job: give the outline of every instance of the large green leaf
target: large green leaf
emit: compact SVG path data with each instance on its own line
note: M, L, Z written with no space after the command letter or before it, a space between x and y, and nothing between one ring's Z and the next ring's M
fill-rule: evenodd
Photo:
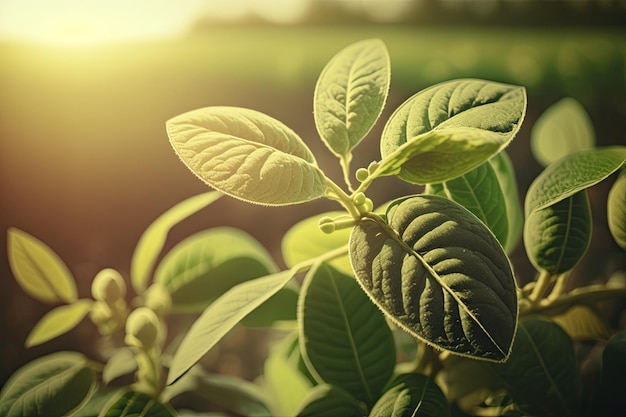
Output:
M465 79L441 83L421 91L406 101L394 112L384 128L381 141L381 154L383 159L374 175L396 175L409 183L424 184L443 181L457 177L478 166L506 147L518 132L526 111L526 97L525 88L481 80Z
M175 225L186 218L210 204L219 198L222 194L212 191L191 197L181 202L168 210L156 219L144 232L140 238L134 251L131 261L131 282L136 292L140 294L145 290L151 273L157 259L163 247L170 229Z
M85 316L89 311L92 305L92 300L85 299L76 301L71 304L60 306L47 313L34 327L29 334L25 343L26 347L31 347L46 342L63 334L75 327Z
M489 161L459 177L440 183L430 184L425 188L425 193L447 198L463 206L479 218L494 234L500 243L504 246L508 239L509 229L506 200L496 172Z
M88 360L80 353L63 351L41 357L25 365L13 374L3 387L0 393L0 415L6 417L39 416L43 417L69 415L72 411L81 405L92 393L96 383L96 373L90 366Z
M610 232L617 243L622 249L626 250L626 171L622 171L615 182L612 186L609 192L607 204L607 219Z
M395 364L395 348L393 336L384 316L368 298L353 277L343 274L325 263L311 270L305 279L301 293L298 315L300 334L300 345L307 367L318 381L337 386L347 391L353 396L371 406L391 377Z
M297 302L299 294L298 284L291 282L284 287L244 318L241 322L244 326L255 327L290 326L296 326L297 313Z
M615 146L577 152L566 156L547 167L531 184L526 194L525 207L526 218L533 212L554 204L580 191L596 184L609 176L620 168L626 160L626 146Z
M502 364L493 364L492 367L507 385L510 393L522 409L531 415L563 417L579 414L581 403L582 385L572 341L560 326L548 320L538 317L529 317L520 322L511 355L508 361Z
M321 213L305 219L297 223L289 229L282 239L282 252L285 263L288 267L292 267L301 262L309 260L317 257L346 245L348 241L350 233L350 229L343 229L337 230L330 234L323 233L318 226L319 220L324 217L336 217L347 213L339 211ZM346 250L346 255L335 259L329 262L332 266L343 272L350 274L352 271Z
M366 217L354 227L350 239L350 259L358 280L374 302L404 330L434 346L465 356L494 361L503 361L508 357L516 326L518 312L516 286L509 260L495 237L478 218L461 206L449 200L436 196L424 195L404 198L392 203L387 212L387 225L379 219Z
M155 271L155 282L163 285L172 296L172 309L180 311L201 311L211 302L236 284L275 272L277 268L266 249L252 237L239 229L227 227L220 227L206 230L192 235L175 246L164 258Z
M369 415L371 417L428 417L432 416L443 417L450 416L450 410L446 398L440 389L433 380L421 374L412 373L399 375L390 383L389 387L374 406Z
M506 243L502 245L507 253L511 253L517 245L522 235L523 225L524 220L523 217L522 208L519 197L515 171L513 164L505 151L499 153L494 157L489 160L490 164L494 168L504 194L508 221L508 233Z
M177 154L192 172L209 185L226 194L249 202L270 205L285 205L307 201L323 196L327 186L324 174L318 167L311 151L297 134L280 122L260 112L236 107L208 107L184 113L167 121L167 130L170 141Z
M346 417L361 417L365 415L366 411L361 403L346 391L336 386L325 384L321 384L314 387L310 390L300 406L296 415L298 417L335 417L339 416Z
M26 293L40 301L48 303L56 303L60 302L69 303L77 301L77 292L75 280L65 264L50 247L31 235L17 228L8 228L8 258L11 269L18 283Z
M626 375L626 331L623 330L613 336L605 347L602 356L602 374L601 383L599 389L599 404L601 409L597 410L599 415L604 416L614 416L623 415L626 410L626 406L624 403L624 375Z
M534 156L541 165L546 166L571 153L592 148L595 144L595 132L591 121L587 113L580 103L574 99L567 97L549 107L536 121L531 133L531 149Z
M582 190L575 194L550 206L533 212L528 216L524 225L524 243L529 259L538 270L545 270L553 274L559 274L570 270L579 262L587 250L591 240L592 223L590 207L586 191Z
M162 403L153 397L140 392L126 391L115 397L102 409L98 417L176 417L175 411L168 405Z
M385 44L379 39L368 39L353 44L343 49L330 60L323 70L317 82L314 95L314 116L316 126L321 138L332 152L340 157L346 157L351 151L369 132L381 114L388 92L390 81L390 59Z
M603 340L608 340L611 335L611 331L609 325L599 312L594 308L583 304L579 304L572 307L565 312L561 314L551 317L552 320L563 328L573 341Z
M296 272L289 270L288 270L239 284L229 290L213 302L199 317L193 324L183 339L172 361L167 380L168 384L172 383L185 373L197 362L229 331L247 315L286 285L288 281L292 279Z

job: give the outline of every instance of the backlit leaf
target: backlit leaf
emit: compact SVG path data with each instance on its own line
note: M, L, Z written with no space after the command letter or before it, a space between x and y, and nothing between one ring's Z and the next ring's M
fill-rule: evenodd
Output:
M407 182L421 184L440 182L462 175L481 164L506 147L518 132L526 111L526 97L525 88L481 80L467 79L445 82L428 88L411 97L392 114L383 131L381 142L382 161L374 175L396 175Z
M29 234L16 228L8 228L8 257L11 268L16 280L25 292L37 300L48 303L56 303L60 302L69 303L77 300L76 284L72 275L63 261L58 257L54 251L41 241Z
M239 229L227 227L218 227L199 232L185 239L167 253L155 272L155 282L164 285L172 297L172 308L177 311L201 311L211 302L236 284L275 272L277 268L265 248L252 237Z
M531 133L531 150L536 160L545 167L568 154L587 149L593 148L595 144L595 134L593 125L586 111L577 100L567 97L549 107L536 121Z
M345 48L333 57L324 68L317 82L314 95L314 116L317 129L320 136L330 150L339 157L344 157L350 154L351 150L367 135L381 114L386 99L390 81L390 59L385 44L379 39L368 39L353 44Z
M187 112L167 121L167 131L172 146L185 165L202 180L219 191L248 202L270 205L283 205L304 202L323 196L327 186L324 174L318 167L311 151L297 134L280 122L260 112L236 107L209 107Z
M137 369L137 362L135 358L135 353L131 347L123 347L115 350L106 363L103 369L102 375L102 379L105 384L108 384L112 381L121 376L127 375L133 372Z
M228 332L247 315L286 285L288 281L292 279L296 272L289 270L284 271L236 285L210 304L193 324L183 339L172 361L167 380L169 385L178 379L206 354Z
M489 160L491 165L495 171L505 198L508 223L508 233L506 243L502 245L507 253L511 253L517 245L522 235L523 225L524 221L522 211L522 206L520 202L515 171L513 164L505 151L498 153L498 154Z
M552 205L580 191L598 183L619 169L626 160L626 146L615 146L576 152L566 156L547 167L531 184L526 194L525 207L525 213L527 217L530 213Z
M446 398L440 389L433 380L423 375L414 373L398 375L390 384L387 390L373 407L369 415L371 417L429 417L434 416L443 417L450 416L450 410Z
M296 414L297 417L335 417L339 416L346 417L361 417L366 415L363 405L347 392L339 387L327 384L321 384L312 388L308 393Z
M494 235L475 216L458 204L437 196L423 195L404 198L392 203L387 213L387 224L373 218L363 218L353 229L350 239L350 259L358 281L376 304L404 330L434 346L465 356L494 361L503 361L508 357L517 322L517 290L509 260Z
M307 366L318 381L337 386L347 391L355 398L364 402L369 406L373 404L390 378L395 364L395 347L393 337L384 316L369 299L352 276L346 275L325 264L321 264L319 267L310 271L304 282L299 307L300 346Z
M591 240L592 223L589 203L586 191L582 190L575 194L550 206L533 212L528 216L524 225L524 243L529 259L538 270L545 270L553 274L559 274L570 270L580 261L587 250Z
M617 243L622 249L626 250L626 171L622 171L615 182L610 189L607 202L607 217L609 229L613 237Z
M582 304L573 306L564 313L551 317L554 322L561 326L572 339L576 341L601 340L608 340L611 335L611 331L605 319L594 309L588 306Z
M68 415L85 401L92 393L96 383L96 373L89 365L88 361L82 354L74 352L57 352L34 360L15 372L3 387L0 393L0 415L7 417L39 416L44 417Z
M299 292L297 283L293 282L294 286L289 283L243 319L241 323L246 326L253 327L270 327L275 325L280 326L286 324L296 326L297 301Z
M100 413L98 417L177 417L175 412L170 406L160 402L151 396L142 393L130 391L126 391L111 400Z
M181 221L215 201L222 195L217 192L213 191L194 196L183 201L168 210L156 219L144 232L140 238L134 251L131 262L131 282L136 292L140 294L145 290L151 273L157 259L163 247L168 234L171 228Z
M25 343L26 347L32 347L44 343L65 333L75 327L85 316L89 311L93 301L86 299L73 302L72 304L60 306L47 313L34 327L29 334Z

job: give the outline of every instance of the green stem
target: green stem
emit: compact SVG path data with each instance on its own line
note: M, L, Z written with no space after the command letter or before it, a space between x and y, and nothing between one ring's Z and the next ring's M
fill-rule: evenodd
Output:
M418 351L421 351L414 372L430 377L432 377L438 373L441 367L440 365L437 353L432 346L425 344L420 344Z
M355 220L361 217L361 215L358 209L355 205L351 197L336 184L328 178L326 178L326 182L328 187L331 191L331 193L327 193L327 198L333 199L339 202L348 212Z
M569 277L569 273L567 272L558 276L554 286L547 298L549 300L554 300L558 298L564 291Z
M354 192L354 191L350 178L350 164L352 157L352 156L349 152L348 154L341 157L340 160L340 164L342 169L344 180L350 192Z
M529 296L529 300L533 306L540 302L548 288L551 283L553 275L549 272L545 270L542 270L535 285L532 290L531 294Z

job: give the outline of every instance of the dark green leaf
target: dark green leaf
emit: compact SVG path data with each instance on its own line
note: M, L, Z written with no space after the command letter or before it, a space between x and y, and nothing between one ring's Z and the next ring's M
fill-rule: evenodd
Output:
M420 374L413 373L400 375L393 380L386 391L374 406L370 413L369 417L445 417L450 416L450 411L447 400L441 390L432 379Z
M326 384L322 384L314 387L308 393L296 414L297 417L363 417L366 413L363 404L358 401L352 396L344 390L338 387Z
M297 303L299 291L296 285L291 286L287 285L253 311L241 321L241 324L252 327L268 327L288 321L295 323L297 316Z
M609 341L604 350L602 357L602 377L600 386L599 403L598 415L607 416L617 416L626 414L626 403L624 403L624 375L626 375L626 331L622 331L613 336Z
M622 249L626 250L626 170L621 172L617 179L611 188L609 192L607 204L607 216L609 229L613 237L617 243Z
M263 394L260 388L256 385L243 379L225 375L209 374L204 374L196 377L196 386L194 392L199 395L213 405L225 410L250 417L267 417L272 416L270 412Z
M130 391L126 391L120 395L115 397L103 408L98 417L176 417L176 413L170 406L160 403L157 399L142 393Z

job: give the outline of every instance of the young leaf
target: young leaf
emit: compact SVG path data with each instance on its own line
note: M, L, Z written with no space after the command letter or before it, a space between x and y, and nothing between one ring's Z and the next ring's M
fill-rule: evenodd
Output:
M332 234L326 234L321 231L318 225L320 219L324 217L336 217L346 213L339 211L322 213L303 220L297 223L289 229L282 239L282 252L285 263L288 267L292 267L301 262L309 260L346 245L348 241L350 233L350 229L342 229L334 231ZM332 266L345 273L350 274L353 272L346 252L346 256L334 259L329 262Z
M502 378L507 385L510 393L523 410L531 415L552 416L567 416L578 415L581 404L582 385L572 341L560 326L548 320L538 317L530 317L520 322L517 334L510 358L505 364L492 364L492 368Z
M520 203L517 184L514 167L506 152L502 151L488 161L494 169L500 183L500 187L504 194L506 205L508 224L508 234L507 239L503 246L507 253L511 253L515 248L522 234L524 220Z
M338 386L369 406L373 404L392 375L395 363L395 348L393 336L384 316L370 301L353 277L344 274L325 264L321 264L317 268L310 270L304 282L300 300L298 316L300 333L300 345L307 367L318 381Z
M607 204L607 219L610 232L617 243L622 249L626 250L626 171L622 171L615 182L612 186L609 192Z
M8 228L8 257L11 269L18 283L24 291L37 300L48 303L56 303L60 302L71 303L77 300L76 284L72 275L62 260L44 243L27 233L16 228Z
M164 258L155 271L155 282L161 284L169 291L172 298L172 308L176 311L202 311L211 302L236 284L275 272L277 268L268 252L253 237L238 229L227 227L220 227L206 230L192 235L175 246Z
M29 334L25 343L26 347L32 347L44 343L65 333L73 328L85 317L92 305L92 300L86 299L73 302L72 304L60 306L47 313L34 327Z
M589 202L585 189L550 206L534 211L528 216L524 225L524 242L526 251L531 262L538 270L545 270L553 274L559 274L570 270L582 259L591 241L592 222Z
M202 180L219 191L248 202L269 205L284 205L304 202L323 196L327 188L325 175L318 167L311 151L297 134L280 122L262 113L247 109L234 107L210 107L187 112L167 121L167 131L172 146L185 165Z
M541 165L546 166L571 153L595 147L595 134L593 126L588 114L579 102L572 98L567 97L549 107L537 120L531 131L531 150L535 158Z
M426 194L436 195L447 198L463 206L479 218L494 234L500 243L504 246L508 238L508 221L505 197L497 175L490 162L488 161L469 172L457 178L440 183L430 184L425 189Z
M121 376L129 374L137 370L137 363L133 349L129 347L122 347L115 350L108 360L103 369L102 378L104 384L108 384L112 381Z
M146 394L132 391L126 391L115 397L103 408L98 417L176 417L176 413L169 405L163 404L156 399Z
M131 262L131 282L137 294L141 294L146 288L151 273L155 263L163 247L168 234L171 228L181 221L210 204L219 198L222 194L212 191L191 197L181 202L168 210L156 219L144 232L140 238L134 251Z
M575 305L562 314L551 317L552 320L563 328L570 337L575 341L602 340L608 340L611 335L611 331L607 322L595 309L586 305Z
M450 416L450 410L446 398L441 390L432 379L420 374L412 373L399 375L390 383L389 387L373 407L369 415L371 417L427 417L434 416L443 417Z
M358 281L375 303L403 329L417 338L437 347L465 356L494 361L504 361L508 357L515 331L518 313L516 286L509 260L495 237L483 223L463 207L449 200L436 196L422 195L396 200L387 211L387 223L369 217L365 218L354 227L350 239L350 259Z
M580 191L598 183L619 169L626 160L626 146L614 146L609 147L577 152L566 156L547 167L532 183L527 191L525 205L526 218L533 212L554 204Z
M248 314L285 286L293 277L297 271L288 270L236 285L221 296L204 311L191 327L182 341L172 361L168 376L167 383L171 384L179 378L197 362L227 333Z
M392 114L383 131L381 142L382 161L374 176L395 175L410 183L425 184L452 179L467 172L481 164L506 147L519 130L526 111L526 97L525 88L480 80L467 79L445 82L431 87L418 93L406 101Z
M94 370L90 367L87 359L81 354L74 352L58 352L38 358L27 364L14 373L3 387L0 393L0 415L5 417L40 416L44 417L68 415L85 401L92 393L96 383L96 375Z
M381 114L388 92L390 81L390 60L386 46L380 39L368 39L350 45L334 56L325 67L317 82L314 95L314 118L319 135L330 150L340 158L346 158L354 147L367 135Z
M312 388L308 393L296 414L297 417L335 417L339 416L346 417L361 417L366 415L366 411L361 403L346 391L336 386L325 384L321 384Z

